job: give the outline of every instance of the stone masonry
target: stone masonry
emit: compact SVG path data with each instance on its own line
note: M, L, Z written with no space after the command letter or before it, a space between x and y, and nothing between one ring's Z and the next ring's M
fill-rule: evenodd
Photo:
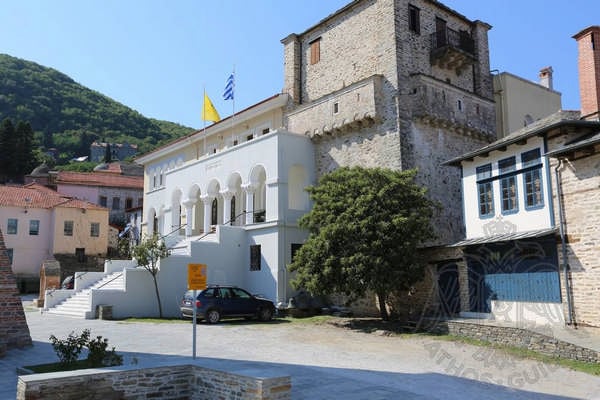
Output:
M285 91L291 95L292 103L286 116L288 130L310 136L315 144L317 169L319 176L341 166L385 167L395 169L419 168L418 181L428 188L430 196L443 206L434 223L438 239L431 245L444 245L461 239L463 235L459 170L442 166L441 162L484 145L495 138L494 110L487 39L488 25L468 19L439 3L427 0L411 1L410 5L419 8L420 32L409 30L409 1L366 0L353 2L303 33L290 35L282 40L284 51ZM466 32L474 44L471 54L456 53L459 62L449 61L453 56L434 57L432 37L439 27L436 18L443 19L448 30L454 32ZM319 42L320 59L317 63L311 62L311 48L315 42Z
M292 34L284 38L284 90L292 98L284 122L288 130L311 137L315 146L317 176L343 166L381 167L402 170L418 168L417 181L428 189L428 195L442 206L432 221L437 239L428 244L427 259L431 266L443 262L447 252L442 247L464 238L460 170L441 164L447 160L483 146L495 139L495 118L487 36L490 26L480 21L471 21L437 1L425 0L357 0L300 34ZM436 308L436 268L429 268L426 279L411 292L402 296L396 306L411 314L416 311ZM411 28L409 8L418 11L418 29ZM319 54L318 61L311 57L316 50ZM452 43L452 35L461 39Z
M595 151L590 153L589 150L572 155L563 161L559 169L563 195L562 202L566 224L567 260L570 270L569 278L574 311L574 321L586 325L600 326L600 177L598 173L600 169L600 146L596 145ZM561 135L550 139L548 143L550 150L574 137L573 135ZM551 159L552 183L553 187L557 188L556 177L554 172L559 163L556 159ZM555 220L559 221L558 209L559 205L555 190L553 194L555 215ZM561 267L561 287L563 294L563 299L566 299L564 274ZM563 266L562 248L558 242L559 265Z
M139 369L105 370L94 369L46 374L23 375L19 377L17 388L17 400L43 399L52 400L78 400L83 398L96 399L174 399L205 400L220 399L243 400L289 400L291 396L291 378L287 376L263 377L259 378L234 374L192 365L178 365Z
M12 271L10 261L7 255L3 237L0 229L0 357L9 349L27 346L32 344L29 328L27 324L22 304L17 287L16 281Z

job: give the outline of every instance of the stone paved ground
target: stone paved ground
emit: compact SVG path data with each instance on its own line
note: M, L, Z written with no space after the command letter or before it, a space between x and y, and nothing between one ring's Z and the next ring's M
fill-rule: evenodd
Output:
M326 325L318 326L277 321L266 324L231 321L212 326L201 323L197 328L197 360L192 360L192 324L188 322L154 323L130 323L115 321L85 320L42 314L26 306L26 314L34 344L31 348L9 351L6 357L0 360L0 399L14 399L16 388L16 366L56 361L56 357L48 341L49 334L65 338L70 332L90 328L93 335L101 335L124 356L125 364L157 365L195 362L206 367L236 371L274 371L292 376L293 399L519 399L600 399L600 377L593 376L528 360L520 360L490 349L442 341L423 336L401 337L365 333Z

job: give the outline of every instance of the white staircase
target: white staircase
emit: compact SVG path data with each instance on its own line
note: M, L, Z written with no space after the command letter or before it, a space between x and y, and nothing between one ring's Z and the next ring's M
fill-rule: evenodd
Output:
M82 290L76 292L71 296L45 312L51 314L56 314L81 318L94 318L96 310L92 310L91 301L91 295L92 289L97 290L120 290L125 291L124 272L120 271L105 276L95 283Z

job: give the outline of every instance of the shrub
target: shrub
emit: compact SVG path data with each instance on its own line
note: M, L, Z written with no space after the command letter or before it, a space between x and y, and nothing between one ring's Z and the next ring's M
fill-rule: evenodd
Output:
M60 361L60 364L67 368L71 366L78 360L83 348L88 348L87 363L89 367L100 367L122 365L123 361L122 356L116 353L114 347L109 351L107 350L108 346L108 339L103 339L102 336L98 336L94 339L90 339L90 330L86 329L78 336L72 331L65 340L60 340L53 335L49 336L53 347Z

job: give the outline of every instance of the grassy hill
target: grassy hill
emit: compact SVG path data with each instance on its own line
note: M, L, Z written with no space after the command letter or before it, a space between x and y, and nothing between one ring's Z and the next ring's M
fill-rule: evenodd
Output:
M146 152L165 142L192 132L194 129L174 123L147 118L134 110L78 83L66 75L54 69L4 54L0 54L0 121L9 118L15 123L20 120L30 122L37 141L44 148L56 148L62 161L78 156L89 155L90 144L95 140L121 143L125 142L138 145L140 153Z

